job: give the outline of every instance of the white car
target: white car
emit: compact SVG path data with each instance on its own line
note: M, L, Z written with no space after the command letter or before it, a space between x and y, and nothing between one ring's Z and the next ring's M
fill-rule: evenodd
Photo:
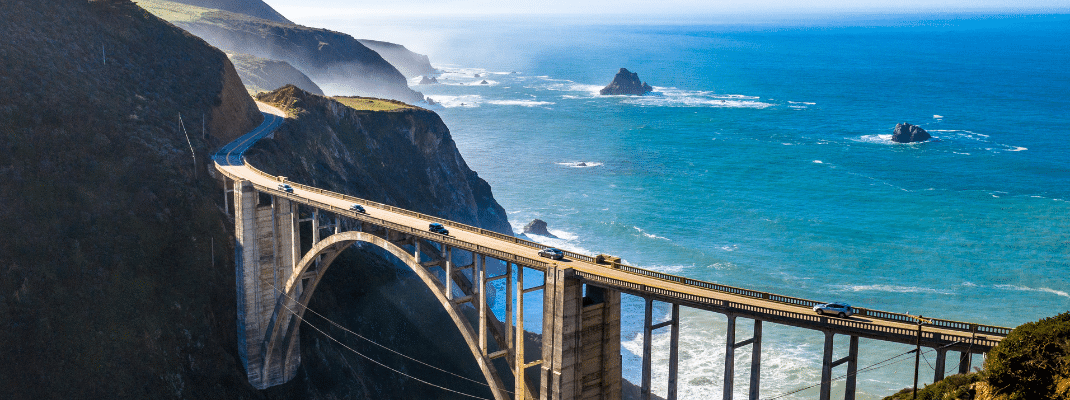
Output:
M843 318L849 317L855 314L856 310L847 303L839 302L815 305L813 309L818 315L834 315Z
M564 254L561 250L554 248L546 248L539 251L538 254L539 256L548 258L556 260L560 260L564 258Z

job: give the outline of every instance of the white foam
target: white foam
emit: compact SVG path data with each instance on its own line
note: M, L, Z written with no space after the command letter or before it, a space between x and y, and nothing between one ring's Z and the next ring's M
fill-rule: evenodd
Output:
M823 164L823 161L819 160L813 160L813 163L818 164Z
M995 285L996 288L1002 289L1024 291L1041 292L1053 294L1058 296L1070 298L1070 293L1067 292L1044 287L1038 288L1034 288L1022 286L1014 285Z
M478 107L484 101L481 95L460 95L456 96L442 95L434 95L433 97L428 96L434 101L444 107L449 108L462 107L469 108Z
M933 118L936 119L940 119L945 118L941 115L933 115Z
M588 162L559 162L554 164L575 168L588 168L602 166L604 163L590 161Z
M1007 150L1007 151L1014 152L1029 150L1025 147L1016 146L1015 148Z
M662 240L671 241L671 240L665 237L660 236L649 233L638 227L634 226L633 227L634 229L644 236L653 239L658 239Z
M837 290L854 292L869 291L896 293L918 293L941 294L955 294L952 292L929 288L911 286L889 285L878 284L876 285L833 285Z
M865 135L861 136L858 140L864 142L870 143L887 144L897 144L891 140L892 135L890 134L884 135L878 134L876 135Z
M524 100L492 100L487 102L488 104L503 105L512 105L528 107L535 107L546 106L556 104L553 102L544 101Z
M655 87L655 92L642 96L627 96L623 103L645 106L680 107L738 108L763 109L774 105L770 103L758 101L759 97L735 94L725 94L721 95L706 91L691 91L672 88Z

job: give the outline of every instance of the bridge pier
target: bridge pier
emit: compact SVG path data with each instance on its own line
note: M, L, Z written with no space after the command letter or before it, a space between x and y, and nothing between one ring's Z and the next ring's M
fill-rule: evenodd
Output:
M621 398L620 311L620 291L587 286L587 296L583 296L583 284L572 276L572 270L552 265L547 268L543 311L543 358L540 391L542 400L600 399L613 400Z
M286 348L268 349L262 340L273 328L291 323L291 314L277 308L278 290L289 280L300 253L296 206L286 199L271 195L269 204L260 204L261 196L248 181L237 181L234 190L237 276L239 353L251 384L259 389L265 388L286 382L295 375L300 355L297 343L292 343Z
M858 336L850 336L849 349L849 355L833 362L834 334L832 331L824 330L825 337L822 368L822 373L819 400L831 400L832 369L844 363L848 363L848 372L846 378L846 384L844 396L845 400L854 400L856 387L858 340Z
M723 399L728 400L732 400L734 396L734 365L735 349L748 345L752 346L749 394L749 399L755 400L759 397L760 374L760 360L762 332L762 322L759 320L755 320L753 334L752 338L739 342L735 341L736 320L737 316L729 314L728 319L726 338L726 348Z

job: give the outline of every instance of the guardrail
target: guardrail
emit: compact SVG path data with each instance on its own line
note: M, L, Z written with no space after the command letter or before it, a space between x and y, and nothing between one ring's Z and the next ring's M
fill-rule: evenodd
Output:
M245 166L263 177L280 182L285 182L295 188L354 203L386 210L411 217L434 222L453 228L460 229L538 250L550 247L539 243L500 233L372 201L289 181L281 177L268 174L245 162ZM436 234L383 220L307 199L301 199L309 204L332 212L429 239L489 255L504 260L536 267L547 267L545 262L462 241L449 236ZM659 272L613 262L608 267L655 279L719 292L775 302L800 307L810 308L823 302L757 291L693 279ZM1013 329L1004 327L977 324L941 319L932 319L930 326L976 334L980 333L1004 337ZM862 308L858 308L856 315L896 322L916 323L916 318L910 315ZM564 250L565 257L598 265L600 261L594 257ZM288 198L298 196L271 188L266 189ZM691 296L682 293L674 292L678 296Z

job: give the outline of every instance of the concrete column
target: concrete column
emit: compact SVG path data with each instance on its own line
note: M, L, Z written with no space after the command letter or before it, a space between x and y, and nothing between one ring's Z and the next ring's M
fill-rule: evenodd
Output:
M859 338L856 336L851 336L849 346L849 358L847 362L847 372L845 390L845 400L854 400L856 393L858 350L858 344Z
M544 295L543 350L541 388L541 397L546 400L568 400L580 398L584 388L581 362L587 362L580 358L585 348L592 353L586 353L594 358L593 353L602 354L602 350L594 351L592 345L597 345L601 349L601 343L588 343L586 348L582 340L581 316L583 312L582 284L577 280L570 277L571 270L551 266L547 268ZM600 370L604 364L598 360L592 360L593 366ZM520 340L516 352L520 352ZM522 334L518 326L517 335ZM518 317L521 310L518 303ZM522 286L518 284L518 293Z
M483 254L476 256L476 266L477 276L474 280L477 285L475 290L478 294L478 317L479 322L478 334L479 346L483 355L487 354L487 315L486 288L486 258Z
M256 208L258 200L258 195L250 181L234 181L235 236L236 242L235 248L237 303L237 335L239 356L246 370L249 382L254 386L264 386L261 382L261 368L264 359L260 353L260 341L263 337L260 318L258 318L259 302L259 265L257 243L257 218Z
M759 400L760 378L761 352L762 328L762 321L755 319L754 324L752 350L750 378L749 389L749 400Z
M733 396L734 374L734 362L735 340L735 334L736 316L732 315L727 315L728 319L726 337L726 345L725 364L724 375L723 400L732 400Z
M958 373L960 374L964 374L969 372L972 362L972 354L968 352L960 352L959 364Z
M507 359L515 362L515 358L511 357L514 353L516 339L513 336L513 328L514 324L513 315L513 302L512 295L513 291L512 284L513 280L512 275L512 263L506 262L505 271L505 288L506 292L505 297L506 301L504 326L505 330L506 354Z
M312 215L312 246L315 246L319 242L320 238L320 234L319 229L320 231L319 218L319 210L314 208Z
M947 349L937 349L937 351L934 375L934 382L937 382L943 379L945 375L946 357Z
M652 306L653 300L646 297L645 302L644 339L642 375L641 380L641 400L651 400L651 377L652 355Z
M677 400L678 367L679 361L678 353L679 343L679 326L680 324L679 305L673 303L672 308L670 341L669 370L667 396L667 400Z
M834 334L830 331L824 331L825 336L822 369L822 373L819 400L830 400L831 396L832 363L834 339Z
M449 245L445 245L445 277L444 282L445 288L445 292L447 299L452 300L453 298L453 272L452 249Z
M524 267L518 265L516 288L516 303L517 311L516 328L517 332L516 337L515 351L514 386L515 399L520 400L525 400L527 390L525 386L525 363L526 363L524 351L524 314L523 310L524 298ZM543 397L545 400L545 393Z

